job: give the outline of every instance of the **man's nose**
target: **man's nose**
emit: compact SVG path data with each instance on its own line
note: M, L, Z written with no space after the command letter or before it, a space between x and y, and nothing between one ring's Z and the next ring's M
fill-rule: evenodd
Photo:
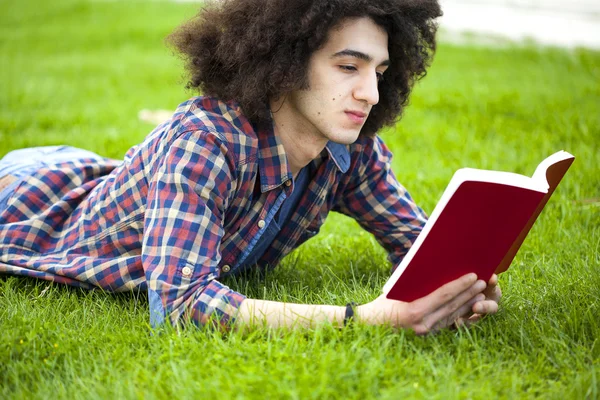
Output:
M376 73L369 73L360 77L360 80L355 89L354 94L355 99L366 102L372 106L376 105L379 101L379 94L378 85L379 81Z

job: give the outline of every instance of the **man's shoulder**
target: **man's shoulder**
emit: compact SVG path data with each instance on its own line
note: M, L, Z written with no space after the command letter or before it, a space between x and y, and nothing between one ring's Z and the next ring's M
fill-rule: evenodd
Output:
M213 97L203 96L196 96L180 104L170 118L166 120L152 131L139 146L135 146L128 153L126 159L132 159L138 156L142 157L147 165L159 165L169 150L175 145L189 149L199 149L206 146L209 142L219 147L224 156L235 166L242 160L255 158L258 151L258 144L257 133L250 121L246 118L237 104L233 102L224 102Z
M223 142L232 144L249 145L257 138L256 130L252 123L246 117L238 104L232 101L226 102L214 97L206 96L196 96L179 105L172 118L171 129L175 128L180 132L186 132L193 131L204 132L215 135Z

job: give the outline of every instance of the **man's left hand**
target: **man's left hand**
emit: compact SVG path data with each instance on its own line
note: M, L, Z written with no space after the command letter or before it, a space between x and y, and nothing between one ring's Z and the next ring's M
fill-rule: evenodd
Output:
M488 314L495 314L498 310L498 304L501 298L502 294L500 287L498 284L498 276L494 273L488 282L486 289L482 292L485 296L485 299L474 304L470 313L459 318L455 322L455 327L464 326L468 326L477 321Z

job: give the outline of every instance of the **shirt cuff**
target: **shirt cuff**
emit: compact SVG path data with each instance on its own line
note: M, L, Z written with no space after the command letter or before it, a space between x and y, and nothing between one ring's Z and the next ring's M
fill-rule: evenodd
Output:
M235 322L240 305L247 297L235 291L217 281L212 280L196 297L192 306L192 320L199 326L209 325L221 328L228 331Z

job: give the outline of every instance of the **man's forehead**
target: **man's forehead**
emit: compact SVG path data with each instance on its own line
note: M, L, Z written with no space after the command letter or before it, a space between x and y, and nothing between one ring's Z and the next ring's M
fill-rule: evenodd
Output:
M379 62L385 61L389 58L388 49L388 36L386 31L369 18L364 17L345 20L331 31L328 36L328 39L324 47L331 56L341 55L344 56L356 56L367 61L371 61L360 55L365 55L372 60Z

